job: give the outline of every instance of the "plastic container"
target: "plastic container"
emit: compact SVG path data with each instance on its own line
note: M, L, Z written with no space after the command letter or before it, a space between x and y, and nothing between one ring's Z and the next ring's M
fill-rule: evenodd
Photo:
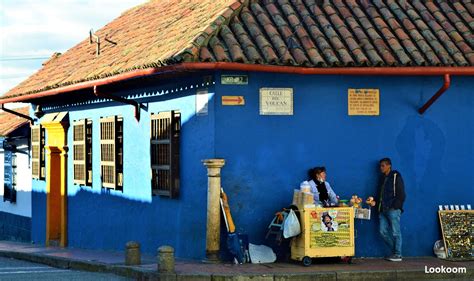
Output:
M441 259L445 259L446 258L446 254L444 246L444 244L443 240L437 240L434 245L433 248L434 253L437 257Z
M303 181L300 185L300 191L304 193L311 193L311 186L308 181Z

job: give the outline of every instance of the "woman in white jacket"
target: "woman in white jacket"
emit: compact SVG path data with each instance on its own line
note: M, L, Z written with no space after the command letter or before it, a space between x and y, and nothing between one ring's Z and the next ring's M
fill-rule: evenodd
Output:
M326 180L326 167L316 167L308 171L311 179L309 182L314 199L314 205L320 205L325 207L332 206L336 206L338 202L337 196L333 190L330 185Z

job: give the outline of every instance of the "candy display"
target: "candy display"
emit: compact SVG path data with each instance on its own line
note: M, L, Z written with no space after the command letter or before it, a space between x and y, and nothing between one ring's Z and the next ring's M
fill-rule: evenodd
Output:
M372 196L369 196L366 201L366 204L372 207L374 207L376 204L376 202Z
M350 202L351 204L349 205L355 208L359 208L361 207L360 205L362 202L362 198L358 197L357 195L353 195L351 199L350 198Z
M445 243L446 255L447 259L462 260L474 260L474 211L466 210L452 210L446 211L438 211L443 237Z

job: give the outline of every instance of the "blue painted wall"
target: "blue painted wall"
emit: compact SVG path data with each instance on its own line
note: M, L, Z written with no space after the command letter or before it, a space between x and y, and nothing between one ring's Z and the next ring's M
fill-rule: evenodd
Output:
M233 213L239 231L250 234L250 242L262 243L266 228L275 212L291 203L293 192L306 177L308 168L324 164L328 170L328 180L341 198L349 198L353 193L363 197L375 194L378 171L378 160L384 157L392 158L394 168L399 170L405 179L407 198L402 218L403 248L405 256L421 256L432 255L432 244L441 237L436 211L439 204L472 204L474 196L474 126L474 79L466 77L453 77L451 88L422 117L416 110L437 91L443 82L442 77L361 77L339 76L310 76L240 73L249 75L249 86L232 86L216 84L216 156L225 158L227 163L222 172L223 185L229 194ZM259 91L261 87L289 87L294 89L294 116L259 116ZM374 117L358 116L348 116L347 109L347 88L380 88L380 116ZM370 222L357 220L356 256L382 256L384 247L378 233L378 220L376 215ZM220 105L220 95L244 95L246 104L240 107Z
M207 183L206 171L200 160L215 157L227 159L222 172L223 186L229 194L232 211L239 231L249 234L251 243L263 243L265 232L274 212L291 204L293 191L306 177L307 168L324 164L328 169L328 179L342 199L355 194L365 197L375 193L379 159L388 156L405 178L407 193L406 210L402 218L404 241L404 255L413 256L432 255L432 244L440 237L436 211L439 204L472 204L474 179L472 174L474 149L474 96L469 92L474 86L473 78L453 77L450 90L422 117L415 110L434 94L442 83L441 77L384 77L304 76L249 73L230 73L249 75L249 86L235 86L219 85L220 73L216 73L216 86L207 86L211 94L216 92L209 104L209 115L195 116L195 89L185 88L197 84L201 88L202 77L183 78L149 88L142 88L117 94L137 96L145 105L140 122L135 121L132 107L113 103L103 103L54 108L47 112L68 111L70 121L86 118L93 119L93 187L81 187L73 184L72 156L69 157L68 182L68 235L70 247L108 249L123 249L126 241L135 240L141 242L143 251L153 254L160 245L169 244L175 247L177 257L204 258L205 244ZM151 196L149 138L150 113L180 109L182 116L181 167L181 194L178 200ZM100 186L99 117L117 114L124 116L124 192L108 191ZM259 87L294 87L294 116L259 116ZM379 88L381 95L381 115L376 117L347 116L347 88ZM377 220L357 222L356 252L358 256L380 256L384 254L382 242L377 233ZM32 239L38 243L44 243L45 225L45 182L33 180L33 206ZM238 107L221 105L221 95L245 95L246 105ZM68 144L72 145L72 130L68 131ZM184 90L170 93L177 88Z
M46 113L64 111L68 111L71 125L68 131L68 143L70 150L68 161L67 187L68 191L68 246L74 248L108 249L123 250L127 241L135 240L141 243L142 251L155 254L158 247L165 244L174 246L177 256L200 259L205 255L206 207L207 189L207 172L201 161L214 155L214 113L213 104L209 104L209 114L205 116L195 116L195 92L207 88L211 99L213 94L213 83L203 84L203 76L198 76L158 85L156 87L139 89L132 91L115 93L120 96L139 95L144 106L141 112L141 118L139 122L135 120L133 107L111 102L68 106L52 105L46 106ZM181 146L181 185L179 199L172 199L151 195L150 140L150 114L170 110L180 110L182 123ZM124 118L124 183L123 192L101 188L100 171L100 145L99 141L100 127L99 123L100 117L119 115ZM93 121L93 187L75 185L73 181L72 148L72 121L86 118ZM33 240L37 243L44 244L45 238L46 209L45 181L33 180Z

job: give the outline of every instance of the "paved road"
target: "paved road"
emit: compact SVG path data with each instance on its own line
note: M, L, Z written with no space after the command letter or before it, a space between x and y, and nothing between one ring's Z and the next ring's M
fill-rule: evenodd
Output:
M95 273L80 271L70 270L55 268L40 264L33 263L12 259L0 257L0 281L9 280L46 280L50 281L63 280L75 280L79 281L86 280L98 280L102 281L109 280L131 280L129 279L111 274Z

